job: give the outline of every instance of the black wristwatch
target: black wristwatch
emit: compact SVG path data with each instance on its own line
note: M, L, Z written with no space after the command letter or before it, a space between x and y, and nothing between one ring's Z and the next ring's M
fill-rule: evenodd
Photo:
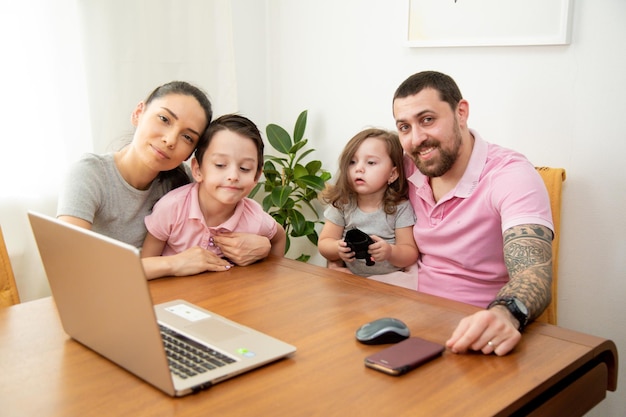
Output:
M529 318L529 313L527 308L520 300L515 297L501 297L503 298L498 298L493 301L488 305L487 310L497 305L501 305L507 308L519 323L518 331L522 332L528 322Z

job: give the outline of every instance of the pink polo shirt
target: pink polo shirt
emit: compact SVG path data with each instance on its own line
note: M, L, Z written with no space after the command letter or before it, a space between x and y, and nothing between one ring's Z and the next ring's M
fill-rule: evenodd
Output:
M471 130L475 142L468 166L457 186L437 202L435 202L428 178L419 172L412 161L405 155L405 166L410 188L410 199L417 218L414 228L414 237L420 252L418 263L418 290L427 293L486 308L509 279L503 256L503 231L513 226L524 224L538 224L553 229L549 197L543 181L531 163L521 154L484 141L475 131Z
M265 236L269 239L273 238L277 230L277 223L270 215L263 211L262 207L254 200L245 198L238 203L232 216L223 223L216 227L207 227L201 211L198 196L198 183L193 183L172 190L160 199L155 205L152 213L145 218L145 222L148 232L158 239L167 242L162 254L166 256L176 254L195 246L211 250L219 256L223 256L218 247L209 245L211 237L221 231L250 233Z

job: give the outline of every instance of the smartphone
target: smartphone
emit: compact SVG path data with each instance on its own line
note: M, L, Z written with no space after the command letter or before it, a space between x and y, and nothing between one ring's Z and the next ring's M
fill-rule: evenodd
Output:
M445 348L443 345L425 340L418 337L411 337L369 356L365 358L365 366L388 374L396 376L404 374L426 362L427 362L441 355Z

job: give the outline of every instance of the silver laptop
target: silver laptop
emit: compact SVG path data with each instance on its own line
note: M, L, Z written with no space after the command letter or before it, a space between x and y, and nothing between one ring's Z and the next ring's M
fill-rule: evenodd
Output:
M170 395L181 396L207 388L219 382L289 355L296 351L295 347L182 300L177 300L154 306L137 248L107 237L34 212L28 214L50 286L64 329L69 336ZM187 359L179 350L191 348L193 355Z

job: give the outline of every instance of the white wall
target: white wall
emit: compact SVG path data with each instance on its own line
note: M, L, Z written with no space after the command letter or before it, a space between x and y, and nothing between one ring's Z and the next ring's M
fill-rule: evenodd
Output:
M626 151L626 135L623 125L622 97L626 97L626 57L624 53L626 5L625 0L574 0L572 43L567 46L518 47L481 47L418 49L404 46L409 1L369 0L265 0L233 0L233 8L240 111L263 126L270 121L290 128L301 110L309 109L308 137L318 151L315 155L334 173L342 145L358 131L367 126L394 127L390 106L394 89L411 74L428 68L445 72L456 79L471 108L469 124L488 140L524 152L535 164L567 168L567 179L564 187L559 282L559 322L562 326L615 340L620 351L626 350L626 331L621 323L626 315L626 255L626 175L622 172ZM626 416L626 401L617 391L589 414L599 416ZM619 376L621 386L625 381L626 373L622 364Z

